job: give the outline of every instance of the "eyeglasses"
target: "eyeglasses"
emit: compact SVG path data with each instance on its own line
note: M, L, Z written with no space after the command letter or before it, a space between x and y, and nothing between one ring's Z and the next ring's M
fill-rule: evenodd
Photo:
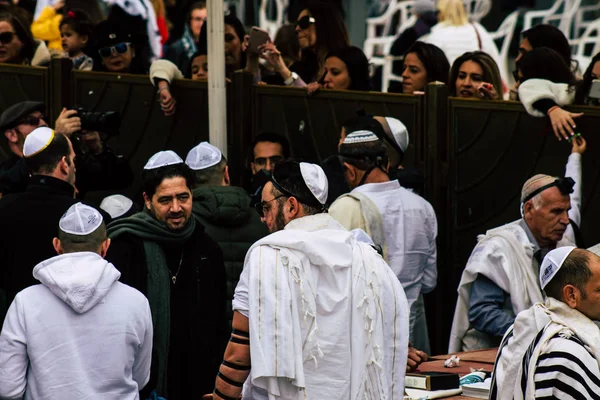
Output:
M23 125L39 126L41 120L45 120L45 116L41 115L39 116L29 116L19 120L18 125L25 124Z
M268 210L266 206L267 206L267 204L276 200L283 197L288 197L284 194L282 194L268 201L263 201L259 203L255 204L255 208L258 213L262 218Z
M4 44L8 44L11 43L14 38L15 34L14 32L4 32L0 34L0 43Z
M298 20L296 23L296 27L298 27L303 30L309 28L310 24L314 24L316 22L314 18L310 16L306 15Z
M268 160L271 165L274 165L279 163L283 160L283 156L273 156L271 157L261 157L255 158L254 163L255 164L259 166L265 166Z
M102 57L108 57L112 55L113 53L122 54L126 53L129 48L131 45L131 43L123 42L125 43L119 43L113 46L105 47L98 50L99 55Z

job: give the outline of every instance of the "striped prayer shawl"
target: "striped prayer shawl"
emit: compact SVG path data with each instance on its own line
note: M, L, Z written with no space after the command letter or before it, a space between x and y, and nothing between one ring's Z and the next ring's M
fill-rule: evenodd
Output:
M544 353L539 357L534 376L535 384L535 399L563 399L568 400L581 398L586 399L600 399L600 369L597 361L580 339L576 335L561 337L561 334L557 334L549 341Z

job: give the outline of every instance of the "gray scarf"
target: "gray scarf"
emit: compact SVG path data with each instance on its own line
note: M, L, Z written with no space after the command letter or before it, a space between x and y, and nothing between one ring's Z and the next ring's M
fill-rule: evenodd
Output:
M108 236L113 240L124 234L129 234L142 240L147 264L147 294L152 314L154 333L153 345L158 375L158 381L156 387L157 393L161 396L167 396L167 375L168 355L170 339L170 299L171 277L168 271L166 258L162 246L167 245L184 245L194 232L196 224L195 218L191 217L187 226L182 231L172 231L163 223L156 220L146 209L145 210L130 217L115 221L108 226Z

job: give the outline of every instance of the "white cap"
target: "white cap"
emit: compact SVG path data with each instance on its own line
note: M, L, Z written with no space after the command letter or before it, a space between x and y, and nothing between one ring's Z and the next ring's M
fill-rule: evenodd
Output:
M326 204L328 193L328 180L322 168L319 165L303 162L299 164L302 176L306 185L317 200L322 204Z
M565 260L569 255L576 247L570 246L564 246L551 251L546 255L544 259L540 268L540 283L541 289L544 289L547 284L551 281L561 267Z
M191 149L187 155L185 162L192 170L202 170L216 165L222 160L222 153L218 148L205 141Z
M84 236L90 234L100 227L103 221L102 215L94 208L83 204L80 202L71 206L60 219L59 224L59 228L64 232L71 234Z
M347 135L344 139L343 144L349 144L364 143L371 142L379 140L376 134L370 131L366 130L360 130L351 133Z
M183 163L183 161L175 152L170 150L161 151L153 155L148 161L144 167L145 170L149 170L167 166L177 164Z
M51 143L53 139L55 134L54 130L47 127L38 127L31 132L25 139L23 149L23 156L26 158L31 157L39 153L45 149Z
M100 208L105 211L114 219L119 217L123 215L130 210L133 204L132 200L131 200L125 196L118 194L108 196L103 199L100 205Z
M402 152L406 152L406 150L409 144L409 138L408 131L405 125L399 120L395 118L389 117L384 117L389 126L395 141L402 151Z

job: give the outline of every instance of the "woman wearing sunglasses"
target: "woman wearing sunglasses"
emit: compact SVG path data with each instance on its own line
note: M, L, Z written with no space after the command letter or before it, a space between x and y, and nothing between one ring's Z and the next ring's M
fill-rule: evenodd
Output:
M301 59L293 64L288 68L276 47L273 43L268 43L260 47L261 57L268 61L280 75L286 85L306 86L302 83L309 83L321 80L325 74L325 63L328 53L342 49L349 45L348 34L344 20L339 9L334 6L324 2L320 2L309 5L300 12L296 24L296 34L301 50Z
M100 23L95 27L94 36L97 41L96 45L97 51L94 56L99 58L99 60L94 60L94 71L137 74L148 74L148 61L143 57L136 57L136 47L134 43L133 36L127 29L120 24L107 20Z
M8 11L4 10L0 12L0 63L40 66L45 66L50 62L51 56L44 42L33 38L28 28L26 28L27 24L14 14Z

